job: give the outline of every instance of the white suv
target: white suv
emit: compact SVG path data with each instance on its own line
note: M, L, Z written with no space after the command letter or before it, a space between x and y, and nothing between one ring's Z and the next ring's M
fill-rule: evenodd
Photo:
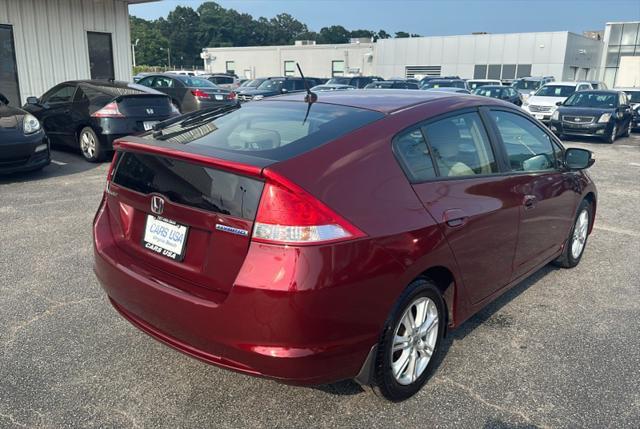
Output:
M585 90L589 90L593 89L591 83L582 81L583 82L551 82L544 85L539 89L524 102L522 108L537 119L547 124L557 107L557 103L564 101L575 92Z

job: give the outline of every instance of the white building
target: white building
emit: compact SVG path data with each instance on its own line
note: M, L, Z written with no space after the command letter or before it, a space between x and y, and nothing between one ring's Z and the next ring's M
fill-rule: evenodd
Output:
M637 61L640 56L640 21L633 22L624 22L607 23L605 27L604 36L604 49L601 61L601 67L603 71L603 79L609 87L618 86L640 86L640 63Z
M131 80L131 48L128 4L148 2L156 0L0 0L0 91L14 104L23 104L28 96L39 96L58 83L69 80L100 78L113 78L117 80Z
M357 43L333 45L299 45L260 47L210 48L204 49L205 68L211 72L223 72L234 71L241 77L252 77L295 74L295 61L299 62L307 76L328 77L346 74L374 75L386 78L434 75L457 75L463 78L482 78L511 79L524 76L554 75L558 80L589 79L598 79L603 45L601 41L564 31L557 32L499 34L478 34L454 36L406 38L400 39L382 39L374 43Z

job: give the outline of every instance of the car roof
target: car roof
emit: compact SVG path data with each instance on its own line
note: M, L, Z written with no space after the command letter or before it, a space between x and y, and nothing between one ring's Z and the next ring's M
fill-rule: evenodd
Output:
M554 82L549 82L544 85L547 86L576 86L580 84L591 84L591 82L589 81L574 81L576 82L568 81L552 81Z
M500 82L500 79L470 79L467 81L472 82L470 81L477 82ZM461 79L457 79L455 80L459 80Z
M500 89L506 89L510 88L510 86L500 85L486 85L476 89L493 89L491 88Z
M620 91L640 91L640 87L614 87L613 90Z
M363 89L355 91L334 91L324 92L318 95L318 102L323 103L341 105L377 111L386 114L388 114L417 105L448 98L459 101L461 97L472 97L473 100L484 100L486 97L474 97L469 95L443 92L395 89L391 89L382 91L373 89ZM288 94L283 96L273 97L268 100L276 101L300 101L304 102L305 92L300 93Z

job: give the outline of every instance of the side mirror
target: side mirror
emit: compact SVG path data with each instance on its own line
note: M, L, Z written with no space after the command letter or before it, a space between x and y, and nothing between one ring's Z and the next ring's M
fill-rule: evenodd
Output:
M559 101L557 103L556 101L556 106L562 106L564 103L565 102Z
M592 158L592 152L588 150L584 149L576 148L570 148L565 151L564 163L567 168L571 170L578 170L585 169L591 166L595 163L595 159Z
M36 105L40 104L39 103L39 101L37 97L31 96L27 98L27 104Z

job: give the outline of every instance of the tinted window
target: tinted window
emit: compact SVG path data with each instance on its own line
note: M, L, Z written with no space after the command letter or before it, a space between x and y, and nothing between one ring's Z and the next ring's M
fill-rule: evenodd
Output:
M494 121L504 144L512 171L532 171L549 170L555 168L555 160L554 153L551 141L548 135L536 124L522 116L512 113L501 111L491 111L490 114Z
M409 178L413 182L420 182L431 179L436 177L432 159L427 146L420 129L405 132L396 137L394 144L394 151Z
M157 77L156 77L152 84L152 88L160 89L173 88L175 84L175 80L168 77L163 76L159 76Z
M566 106L587 107L601 107L605 108L610 107L616 107L618 101L616 94L591 92L576 92L564 102Z
M206 79L193 76L181 76L177 78L186 86L192 88L206 87L215 89L216 85L210 81Z
M167 140L183 144L189 144L236 152L242 152L251 155L273 160L284 160L312 149L383 117L381 113L363 109L318 103L313 104L305 121L305 115L307 111L307 103L293 102L260 101L259 103L247 103L240 108L212 120L189 127L178 123L165 129L164 134L168 136ZM154 138L148 134L145 138Z
M63 85L65 86L60 86L53 89L48 93L43 96L43 101L51 104L60 103L64 103L71 102L73 98L75 91L75 86Z
M138 81L138 84L143 85L148 87L152 87L153 81L156 78L152 77L147 77Z
M91 79L115 79L113 60L113 53L111 35L110 33L106 33L88 32L87 35L91 77Z
M556 85L552 85L548 84L540 88L535 94L535 96L565 97L568 97L573 94L576 90L575 86Z
M493 152L483 125L477 113L467 113L446 118L429 124L423 128L440 176L444 177L461 176L470 176L480 174L490 174L498 171Z
M159 157L153 155L125 152L119 160L114 175L113 183L144 194L159 193L176 203L220 213L253 220L255 216L263 185L260 181L178 160Z
M258 88L258 89L271 91L279 91L283 86L284 81L280 80L274 80L268 79L270 80L265 80Z

